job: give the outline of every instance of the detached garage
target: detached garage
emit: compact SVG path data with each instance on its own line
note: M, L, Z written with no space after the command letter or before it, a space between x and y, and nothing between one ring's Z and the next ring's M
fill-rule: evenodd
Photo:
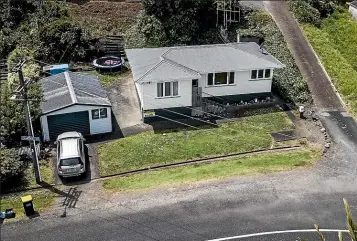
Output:
M41 122L43 137L45 141L55 140L59 134L69 131L77 131L81 133L85 136L97 134L107 133L112 131L111 109L111 104L105 91L100 84L98 77L95 75L69 72L65 72L44 78L39 81L43 90L44 100L41 104L42 111Z

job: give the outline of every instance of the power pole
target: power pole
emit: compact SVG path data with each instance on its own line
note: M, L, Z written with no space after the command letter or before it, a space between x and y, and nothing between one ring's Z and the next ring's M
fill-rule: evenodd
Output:
M22 61L16 68L16 70L18 73L20 87L19 85L19 91L20 91L22 95L21 97L24 104L24 111L25 115L28 134L28 136L32 137L34 139L30 141L30 143L33 163L36 181L38 184L42 182L39 166L39 164L38 155L34 138L34 133L32 124L30 111L28 98L27 97L27 86L24 80L22 69L22 67L25 62L26 61Z

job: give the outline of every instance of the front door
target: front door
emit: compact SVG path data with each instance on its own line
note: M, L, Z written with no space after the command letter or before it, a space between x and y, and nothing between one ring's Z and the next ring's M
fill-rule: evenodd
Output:
M198 87L198 79L193 79L192 82L192 106L195 107L200 107L202 104L202 91L201 87Z

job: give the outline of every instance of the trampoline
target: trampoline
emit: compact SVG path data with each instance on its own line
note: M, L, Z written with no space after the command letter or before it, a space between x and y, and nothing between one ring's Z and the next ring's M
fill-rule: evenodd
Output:
M101 72L101 71L106 72L114 72L122 70L122 67L125 61L124 58L117 57L113 56L106 56L94 60L93 63L97 70Z

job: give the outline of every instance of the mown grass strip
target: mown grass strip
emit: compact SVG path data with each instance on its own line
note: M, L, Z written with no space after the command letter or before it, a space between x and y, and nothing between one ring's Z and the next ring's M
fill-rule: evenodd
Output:
M109 190L120 191L135 190L150 189L165 185L174 185L193 182L202 180L217 179L229 177L233 176L261 174L286 170L290 170L299 167L308 165L319 158L321 153L319 149L313 149L309 150L304 150L284 152L270 153L248 156L215 162L168 169L121 177L109 179L103 182L103 187Z

